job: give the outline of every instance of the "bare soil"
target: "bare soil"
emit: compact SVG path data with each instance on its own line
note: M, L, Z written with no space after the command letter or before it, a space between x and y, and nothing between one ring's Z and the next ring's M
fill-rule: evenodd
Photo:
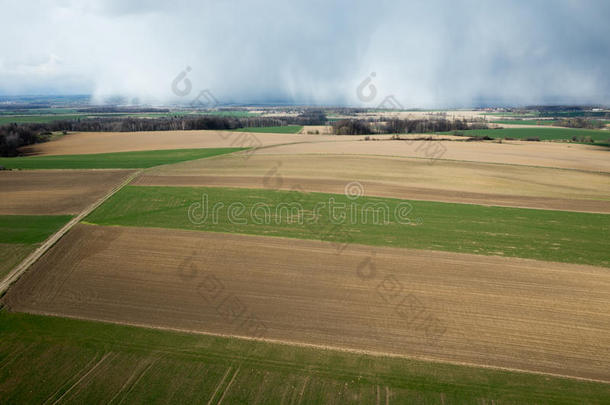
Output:
M519 369L610 381L610 274L606 268L408 249L376 248L352 245L340 252L333 243L174 230L103 227L79 224L46 253L6 294L2 301L13 310L210 333L250 337L455 362Z
M0 171L0 190L2 197L0 201L0 214L9 215L32 215L45 214L49 215L70 214L76 214L110 191L114 187L119 184L133 172L132 170L36 170L34 171Z
M596 146L557 142L504 141L501 143L493 141L486 142L418 141L413 142L388 140L378 141L370 141L352 140L345 142L324 142L293 145L285 145L258 150L255 154L340 154L397 156L421 158L430 161L441 159L521 165L550 167L605 172L610 172L610 149Z
M21 149L25 154L40 155L59 155L108 153L134 151L180 149L232 147L258 147L288 143L328 141L337 140L337 136L327 135L285 134L276 134L218 131L195 130L191 131L160 131L138 132L87 132L68 134L54 141L28 146Z

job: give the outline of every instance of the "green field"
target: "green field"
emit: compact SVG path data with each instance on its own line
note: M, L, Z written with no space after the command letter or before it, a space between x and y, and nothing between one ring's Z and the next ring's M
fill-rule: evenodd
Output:
M160 165L204 158L243 150L246 148L209 148L205 149L183 149L128 152L75 155L38 156L24 157L0 158L0 165L10 169L97 169L120 168L147 168Z
M589 118L595 117L598 118L603 118L607 117L609 113L606 111L585 111L580 110L576 111L539 111L538 114L539 116L550 117L559 117L574 118L578 117Z
M0 110L0 116L7 115L43 115L52 114L59 115L74 114L79 113L77 109L73 108L27 108L23 109L14 109Z
M71 219L73 216L65 215L0 215L0 243L32 244L42 242L50 235L55 232Z
M413 209L409 216L412 224L402 224L395 220L394 212L403 200L367 197L356 200L358 214L365 203L387 203L389 214L388 224L373 224L373 209L366 210L366 224L359 215L354 224L349 216L341 226L330 223L329 202L332 197L335 204L346 203L344 214L350 215L352 201L343 195L315 193L300 193L285 191L216 188L128 186L122 189L86 218L86 222L103 225L173 228L322 240L423 249L529 258L542 260L590 264L610 267L610 252L607 248L607 236L610 232L610 215L485 206L421 201L411 201ZM203 193L207 195L209 214L218 201L224 204L216 216L209 215L206 221L199 226L188 219L189 205L201 202ZM280 216L275 216L277 204L299 201L304 211L297 213L279 212ZM296 222L300 214L308 220L318 202L327 202L326 208L318 212L319 220L314 224ZM258 203L263 203L270 207L271 219L265 222L260 211L252 219L251 208ZM246 209L236 220L230 221L226 211L232 203L242 203Z
M4 125L14 123L47 123L55 121L68 120L72 120L86 117L85 115L77 114L63 115L43 114L38 115L0 116L0 125Z
M607 142L610 137L610 131L604 130L597 130L577 129L553 127L536 127L532 128L516 128L494 129L473 130L459 131L466 136L488 136L495 139L506 138L520 139L537 138L541 140L572 140L573 136L582 137L590 137L593 141Z
M200 335L164 331L61 318L14 313L1 310L0 318L0 403L106 403L144 404L163 403L209 403L244 404L256 403L265 404L295 403L312 404L376 403L378 398L386 404L386 394L390 393L392 404L515 403L538 403L561 404L580 403L599 404L608 402L608 385L533 374L502 371L397 358L392 358Z
M231 131L243 132L266 133L276 133L291 134L295 134L299 132L303 129L303 126L291 126L283 126L261 127L256 127L240 128Z
M73 217L62 215L55 216L35 215L0 215L0 278L4 277L7 273L20 262L42 242L48 237L59 229Z
M2 279L5 275L22 261L30 253L36 249L37 245L32 244L0 243L0 279Z

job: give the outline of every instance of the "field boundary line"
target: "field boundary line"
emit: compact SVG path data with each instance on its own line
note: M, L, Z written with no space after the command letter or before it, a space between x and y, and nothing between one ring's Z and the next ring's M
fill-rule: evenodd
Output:
M56 405L58 403L73 389L77 386L101 365L109 356L113 354L112 352L108 352L88 371L59 397L52 405Z
M302 401L303 396L307 385L311 376L309 375L307 375L304 381L300 391L298 397L297 405L300 405Z
M112 404L116 398L117 399L123 392L125 393L118 403L119 405L123 403L124 399L130 394L133 389L139 382L147 372L151 369L158 359L151 359L148 364L144 366L142 371L142 365L139 365L134 372L112 398L107 404L108 405ZM127 391L124 390L128 387Z
M286 384L280 401L279 403L280 405L284 405L286 402L286 396L287 396L289 391L290 391L291 386L287 384Z
M289 405L294 405L297 400L299 394L299 390L298 387L301 382L301 378L294 383L294 386L287 386L287 390L290 389L290 398L288 404ZM306 375L306 376L302 378L303 381L306 381L309 377L309 375Z
M37 344L35 343L31 343L27 345L26 345L20 349L12 352L6 356L6 357L0 364L0 371L2 371L6 366L11 364L19 358L20 355L24 353L31 348Z
M43 405L47 404L50 401L60 393L63 387L69 385L73 381L75 381L81 377L85 372L91 368L96 361L98 361L100 352L96 352L92 359L83 366L78 372L74 374L70 377L55 390L42 404ZM103 358L103 351L101 354Z
M235 379L241 368L241 366L237 368L231 379L225 388L222 395L216 405L221 405L222 401L223 401L225 396L230 389L231 386Z
M223 153L211 156L176 162L164 163L157 165L149 167L137 169L142 173L149 171L153 171L163 167L177 165L195 161L220 158L220 157L232 155L250 151L253 148L239 147L226 147L232 149L240 149L231 152ZM220 147L218 148L193 148L196 149L224 149L224 147ZM110 152L113 153L123 153L121 152ZM164 151L163 149L159 151Z
M49 237L33 252L29 255L19 264L12 270L8 274L0 283L0 297L6 292L10 285L17 281L26 270L32 265L48 250L64 236L70 229L117 192L129 183L143 171L137 170L99 199L87 207L55 233Z
M460 361L455 361L424 356L403 354L363 349L355 349L344 347L268 338L262 338L240 335L185 329L134 322L116 321L91 317L81 317L72 315L43 311L23 311L25 313L71 319L98 322L109 324L129 326L156 330L191 334L242 340L260 342L289 346L309 348L372 356L376 357L399 358L418 361L486 369L525 374L531 374L582 381L601 383L610 385L610 379L607 380L541 371L499 366Z
M207 405L211 405L218 392L218 391L223 384L231 370L232 370L232 366L229 366L226 371L221 380L218 384L213 394L207 403Z

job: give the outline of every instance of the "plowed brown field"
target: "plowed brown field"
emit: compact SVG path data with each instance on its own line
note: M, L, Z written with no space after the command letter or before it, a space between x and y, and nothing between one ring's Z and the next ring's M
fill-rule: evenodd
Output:
M202 130L200 131L162 131L140 132L92 132L68 134L54 141L23 147L22 151L28 154L45 155L89 154L133 151L199 148L236 147L264 147L255 154L302 154L306 153L327 154L346 154L400 156L421 158L438 157L442 159L564 168L594 171L610 172L610 162L607 149L588 145L554 142L540 142L506 141L502 143L492 142L464 142L462 137L447 135L440 136L425 134L400 135L404 138L415 138L428 137L459 140L458 142L446 141L389 141L390 135L375 135L376 141L363 142L364 136L313 135L303 134L273 134ZM440 148L445 148L444 154L439 153Z
M32 145L21 149L25 153L39 155L53 155L86 154L137 151L201 148L238 147L258 147L288 143L330 141L337 140L337 136L321 135L249 133L242 132L194 130L192 131L160 131L138 132L88 132L68 134L54 141ZM362 135L352 139L363 139Z
M593 171L610 172L610 150L603 147L569 143L551 142L506 141L502 143L493 142L435 141L416 141L412 142L388 140L380 141L363 141L353 140L345 142L330 142L310 143L299 145L286 145L260 150L258 154L303 154L307 153L326 154L348 154L398 156L424 158L436 157L453 160L479 162L512 164L563 168ZM435 154L436 148L444 148L446 152Z
M12 215L63 214L76 214L110 191L115 186L119 184L133 172L132 170L37 170L35 171L0 171L0 214Z
M209 333L257 337L290 342L544 372L610 381L610 274L607 269L586 266L416 250L351 246L339 253L335 245L323 242L171 230L89 226L79 224L42 258L8 291L2 301L14 310Z
M571 170L464 162L438 161L431 165L421 159L391 157L335 155L254 155L245 160L227 157L186 162L149 170L137 179L133 184L167 186L197 186L296 189L312 192L344 193L346 184L356 180L363 185L365 195L406 199L423 200L590 212L610 213L610 174Z

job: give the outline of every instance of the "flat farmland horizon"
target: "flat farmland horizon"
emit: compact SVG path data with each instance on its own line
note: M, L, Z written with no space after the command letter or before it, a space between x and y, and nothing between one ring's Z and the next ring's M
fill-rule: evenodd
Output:
M72 169L32 169L1 172L8 198L3 200L8 213L82 212L94 199L115 186L102 204L45 251L9 288L1 299L2 311L17 316L87 320L110 332L110 324L207 336L229 342L255 342L292 351L311 350L323 358L333 352L348 356L374 356L382 368L394 361L422 361L436 376L430 379L423 368L416 368L408 392L392 381L347 388L355 402L438 398L506 398L495 381L486 395L471 386L461 391L437 372L452 365L463 379L474 369L482 370L475 385L485 387L483 379L504 371L510 398L551 398L561 404L558 385L550 385L543 391L518 381L535 376L575 382L569 391L574 394L586 384L609 384L608 317L610 302L606 240L609 189L608 172L577 169L584 150L598 151L579 144L565 150L565 160L576 159L565 168L554 155L551 167L501 163L376 154L308 153L309 148L405 141L365 141L343 136L336 141L307 140L292 145L249 148L185 150L190 157L171 162L173 149L142 157L140 170ZM113 370L130 355L116 354L99 350L73 379L90 369L91 383L78 382L79 390L49 397L81 398L80 389L100 398L129 397L169 364L147 351L129 377ZM196 373L215 373L214 386L198 392L213 401L242 392L255 403L251 386L260 374L276 375L260 362L246 367L240 361L221 368L197 368ZM282 392L324 403L345 402L333 379L345 372L335 368L330 376L293 376L295 387ZM42 242L24 244L16 239L0 245L6 274ZM100 165L96 155L61 155L61 165ZM363 210L353 222L334 224L332 217L356 203ZM445 142L476 154L490 144L457 140ZM254 207L270 210L270 222L257 223ZM31 348L19 346L17 354L44 363ZM49 340L36 346L49 356L60 348ZM258 383L268 399L279 395L265 383ZM566 145L545 143L537 149L546 153ZM31 232L47 237L35 215ZM208 221L198 223L205 202L210 204ZM241 223L235 203L244 205L246 224ZM400 206L408 212L408 222L394 216ZM8 232L20 231L13 220L3 223ZM6 390L6 395L17 395L18 385ZM272 210L282 204L288 204L286 213ZM367 374L363 368L355 367L360 378ZM414 383L426 377L432 385ZM412 142L437 143L438 138ZM14 322L3 317L7 329ZM125 392L116 383L132 387ZM406 374L396 370L392 379ZM94 381L109 392L94 388ZM383 216L386 204L391 218ZM297 203L302 211L290 211Z
M508 1L490 3L461 0L359 2L247 1L122 2L115 0L40 2L27 1L0 3L4 38L0 47L0 405L42 404L369 405L609 405L610 401L610 79L610 2L602 0Z

